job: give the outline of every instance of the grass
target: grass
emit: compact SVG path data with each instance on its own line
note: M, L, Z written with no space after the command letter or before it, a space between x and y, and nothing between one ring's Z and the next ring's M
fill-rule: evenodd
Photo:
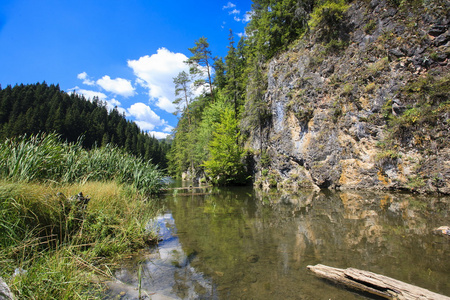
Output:
M22 136L12 139L8 139L0 144L0 178L22 182L34 182L32 181L66 183L109 180L113 179L119 183L127 184L135 188L137 192L141 192L145 194L154 194L160 190L162 173L152 163L130 155L120 148L110 145L99 148L95 148L90 151L84 150L81 146L81 140L77 143L69 143L62 141L57 134L39 134L32 136Z
M95 276L111 277L110 266L119 257L143 247L154 241L154 233L146 231L146 225L156 211L155 202L151 195L157 193L161 187L162 173L150 162L134 157L115 147L109 146L88 151L82 148L80 143L66 143L53 133L33 136L24 136L7 140L0 144L0 277L4 278L17 299L96 299L101 296L102 286Z
M14 294L19 298L42 299L94 299L103 287L92 279L94 275L109 276L108 264L118 257L140 248L153 241L153 233L146 231L145 227L155 210L153 202L145 201L142 195L133 193L129 187L112 182L94 182L57 186L53 184L29 183L14 183L2 181L0 185L0 275L6 280ZM86 208L80 212L80 207L71 203L74 199L63 195L77 195L81 190L90 200ZM14 276L14 272L23 274ZM19 273L18 270L27 270Z

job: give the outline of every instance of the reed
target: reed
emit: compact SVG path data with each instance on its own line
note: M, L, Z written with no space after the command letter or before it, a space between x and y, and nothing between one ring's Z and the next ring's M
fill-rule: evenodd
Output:
M62 141L58 134L39 134L31 136L26 135L7 140L0 144L0 178L22 182L49 182L68 183L94 181L106 181L115 180L119 183L127 184L135 188L137 192L145 194L153 194L158 193L162 186L162 173L157 166L150 162L134 156L115 146L109 145L88 151L82 148L80 139L77 143L69 143Z

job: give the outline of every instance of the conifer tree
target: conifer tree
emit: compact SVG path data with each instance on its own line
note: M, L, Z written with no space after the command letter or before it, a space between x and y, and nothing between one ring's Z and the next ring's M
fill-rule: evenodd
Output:
M185 111L188 121L189 127L191 124L189 109L189 103L191 102L192 92L190 87L191 81L189 74L188 75L185 71L181 71L173 80L175 87L175 96L179 96L172 102L177 106L177 110L175 114ZM179 104L184 101L183 105ZM184 105L184 109L180 108Z
M210 94L213 101L214 101L214 96L212 80L211 74L211 70L213 58L211 52L209 48L209 44L206 37L201 37L198 41L194 41L196 46L188 49L193 55L193 56L189 58L187 62L190 67L190 73L194 76L199 76L203 77L204 70L207 74L207 82L209 86ZM196 85L204 85L205 83L204 79L202 78L195 82ZM201 67L203 67L203 71Z

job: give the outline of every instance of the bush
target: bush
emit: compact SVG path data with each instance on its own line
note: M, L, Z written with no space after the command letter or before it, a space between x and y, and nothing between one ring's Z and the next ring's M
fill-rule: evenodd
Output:
M320 5L316 6L311 14L310 19L308 23L311 28L322 28L324 31L321 37L330 40L339 36L339 30L342 26L344 15L350 6L346 2L345 0L329 0Z

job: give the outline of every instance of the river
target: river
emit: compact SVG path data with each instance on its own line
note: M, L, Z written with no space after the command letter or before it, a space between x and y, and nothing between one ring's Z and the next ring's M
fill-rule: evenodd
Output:
M122 299L132 299L137 297L136 289L140 281L142 295L148 294L147 299L373 299L366 295L359 294L315 277L306 267L310 265L321 264L341 268L353 267L378 273L446 295L450 297L450 236L433 234L433 229L443 225L450 225L449 209L450 197L422 196L400 193L349 191L345 192L319 191L300 191L296 193L263 192L247 187L211 188L170 191L161 201L164 206L161 215L150 225L159 231L162 239L158 246L143 251L129 260L114 275L133 290L122 289L118 297ZM116 287L116 296L121 289Z

